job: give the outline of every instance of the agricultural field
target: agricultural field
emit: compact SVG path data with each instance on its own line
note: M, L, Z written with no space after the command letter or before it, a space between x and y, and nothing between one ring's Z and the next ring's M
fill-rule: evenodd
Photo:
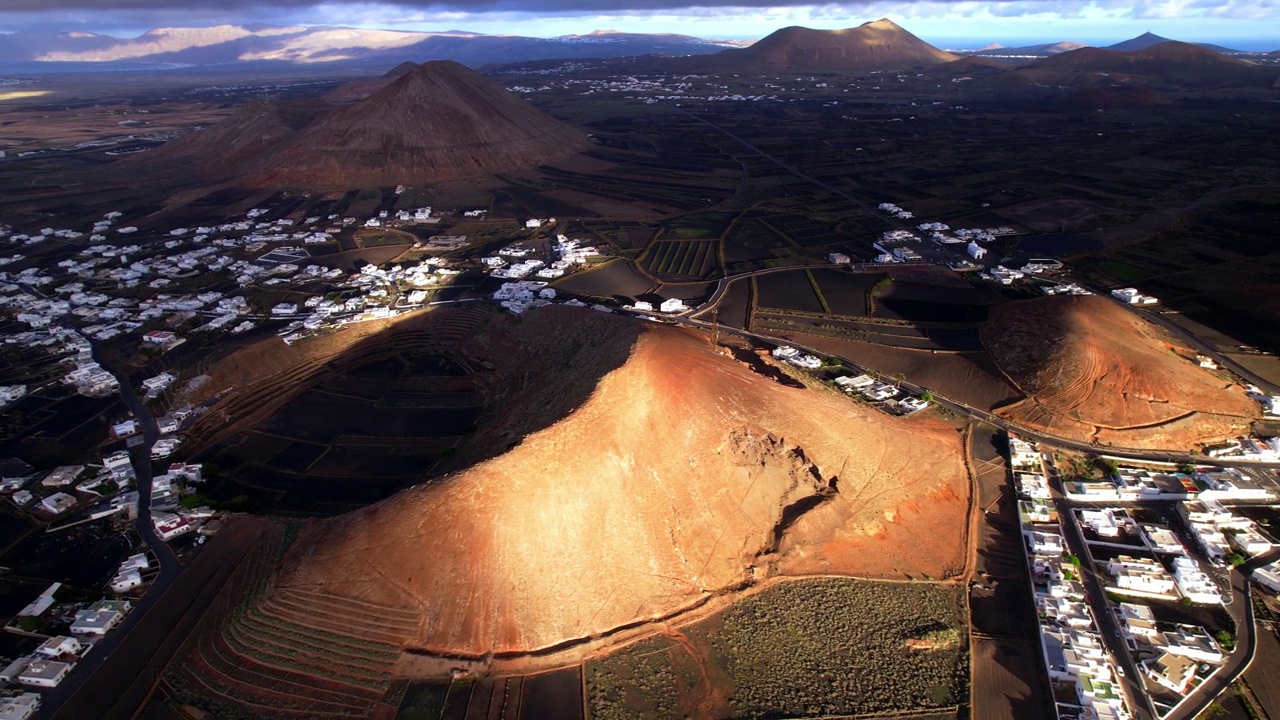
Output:
M1161 303L1234 339L1238 343L1280 353L1280 332L1273 321L1280 300L1280 243L1272 229L1280 206L1273 198L1258 197L1205 205L1185 223L1153 234L1146 240L1109 249L1096 257L1081 258L1075 262L1090 280L1109 286L1134 286L1161 299Z
M652 275L662 277L693 278L708 278L716 276L718 264L717 256L718 240L663 240L653 243L644 256L643 267Z
M631 646L618 653L586 664L586 686L590 718L757 717L807 717L937 709L942 717L967 701L968 653L962 589L954 586L825 579L784 582L748 597L712 617Z
M396 710L395 720L468 720L472 718L486 718L493 720L581 720L583 715L581 669L577 666L529 676L462 678L454 681L444 680L409 681ZM384 704L394 699L389 692Z
M621 297L627 304L642 295L652 292L656 289L655 283L639 274L629 260L615 260L603 264L584 272L576 273L551 283L555 289L579 296L612 300Z
M666 219L661 223L663 230L663 237L675 239L715 239L720 237L734 220L737 214L729 212L698 212Z
M786 238L771 228L759 217L752 217L757 213L746 213L730 227L724 237L724 250L727 263L740 263L775 258L780 252L793 247Z

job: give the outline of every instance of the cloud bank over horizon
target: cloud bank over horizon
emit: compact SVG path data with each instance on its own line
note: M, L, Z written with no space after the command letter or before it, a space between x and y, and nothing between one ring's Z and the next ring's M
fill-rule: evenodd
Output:
M4 0L0 12L0 31L84 31L127 37L158 27L202 27L221 24L246 25L321 25L423 31L469 30L477 32L548 37L609 29L647 33L670 32L716 38L758 38L788 24L827 28L848 27L887 16L925 39L940 42L1028 40L1074 40L1092 42L1123 39L1147 31L1190 41L1252 40L1257 48L1280 47L1280 39L1267 31L1269 21L1280 21L1280 0L922 0L821 3L781 0L467 0L401 0L355 3L308 0Z

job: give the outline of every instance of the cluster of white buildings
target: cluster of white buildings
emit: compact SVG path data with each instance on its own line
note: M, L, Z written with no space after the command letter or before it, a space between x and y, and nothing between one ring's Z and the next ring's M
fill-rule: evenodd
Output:
M1088 604L1075 566L1066 558L1061 525L1052 521L1047 499L1047 485L1041 493L1043 466L1038 448L1032 443L1010 435L1010 464L1015 476L1026 476L1028 480L1019 483L1019 517L1035 589L1035 599L1040 619L1039 634L1046 667L1052 682L1073 688L1077 707L1073 710L1082 717L1110 720L1126 719L1132 716L1117 682L1118 666L1108 650Z
M1185 696L1193 687L1193 682L1206 676L1223 663L1226 657L1217 641L1201 626L1158 622L1150 606L1123 602L1113 610L1128 647L1138 661L1143 672L1156 684L1179 696Z
M899 415L908 415L924 409L930 405L930 401L905 394L898 386L878 380L866 374L855 376L840 376L833 381L836 387L848 394L859 394L870 402L883 403L883 407Z
M1253 520L1233 513L1215 498L1203 493L1197 499L1184 501L1178 507L1179 513L1200 550L1214 564L1223 564L1232 553L1238 553L1243 557L1250 557L1270 551L1273 546L1269 539L1261 534Z
M1129 287L1116 289L1111 291L1111 295L1122 302L1135 305L1153 305L1159 303L1158 298L1152 296L1140 294L1136 288Z
M144 581L141 572L151 569L151 562L145 553L139 553L129 557L122 562L109 584L112 591L116 593L126 593L142 585Z
M791 346L782 345L775 348L771 353L772 357L776 359L787 363L799 368L811 370L821 368L823 363L821 359L813 355L805 353Z
M878 209L898 219L912 219L915 213L908 211L893 203L884 202L877 205Z
M127 601L103 600L76 611L70 626L70 635L60 635L47 638L29 655L15 659L0 670L0 683L43 689L57 687L98 640L121 623L133 606ZM56 604L55 595L62 584L54 583L18 614L20 618L41 618ZM9 717L30 718L38 704L38 697L24 694L0 698L0 709L15 712Z

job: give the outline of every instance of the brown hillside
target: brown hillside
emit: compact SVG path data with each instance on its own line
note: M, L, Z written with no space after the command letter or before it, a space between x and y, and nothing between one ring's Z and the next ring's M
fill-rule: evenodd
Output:
M1134 51L1118 51L1087 47L1055 55L1036 61L1017 71L1035 78L1040 82L1068 83L1073 73L1107 73L1130 81L1143 79L1169 85L1203 86L1269 83L1277 75L1274 69L1262 68L1193 44L1171 41Z
M1058 296L1004 304L996 307L984 334L990 353L1030 398L999 411L1008 418L1069 438L1123 447L1184 450L1245 432L1259 411L1238 386L1192 363L1195 353L1177 343L1169 334L1108 299L1095 296Z
M726 72L737 70L774 71L783 70L800 71L899 70L921 65L933 65L956 60L958 56L935 48L886 18L851 28L836 30L818 30L801 27L789 27L778 30L747 48L727 50L705 58L698 58L693 64Z
M341 108L306 128L264 162L259 173L262 185L334 189L407 183L426 184L524 168L569 156L589 145L584 135L545 114L493 82L455 62L442 61L423 64L366 99Z
M380 76L356 79L342 84L325 95L324 99L330 102L339 103L353 102L370 96L389 85L400 77L414 71L420 66L416 63L407 61L396 66Z
M547 308L499 330L491 327L476 337L505 337L500 363L532 384L513 399L512 416L536 419L547 395L565 396L559 384L592 384L586 400L553 423L517 436L509 451L441 480L414 488L361 511L309 525L265 597L314 596L341 612L377 607L418 618L411 629L393 631L398 644L429 653L523 653L568 643L681 611L774 573L841 573L938 576L963 564L968 482L961 458L961 437L953 427L926 418L894 419L828 390L786 386L712 350L705 338L686 331L565 308ZM592 368L623 350L617 368L597 376Z
M299 101L283 103L252 101L212 126L177 138L151 152L140 154L128 160L143 165L178 165L202 174L218 174L256 162L318 117L330 111L330 106L320 101Z

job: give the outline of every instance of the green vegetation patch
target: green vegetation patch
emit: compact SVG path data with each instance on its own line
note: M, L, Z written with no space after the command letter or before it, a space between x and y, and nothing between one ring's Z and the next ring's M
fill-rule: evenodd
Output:
M721 663L735 687L730 703L735 717L768 717L874 713L952 707L967 698L968 649L959 643L926 651L912 647L947 630L963 628L962 598L956 587L924 584L881 583L853 580L822 580L784 584L738 603L721 615L719 632L707 638L717 661ZM699 626L690 636L706 629Z
M717 615L666 635L648 639L586 666L587 699L592 719L635 718L672 718L710 715L738 718L810 717L938 710L941 717L968 697L968 651L962 588L930 584L874 582L850 579L818 579L784 583L742 600Z

